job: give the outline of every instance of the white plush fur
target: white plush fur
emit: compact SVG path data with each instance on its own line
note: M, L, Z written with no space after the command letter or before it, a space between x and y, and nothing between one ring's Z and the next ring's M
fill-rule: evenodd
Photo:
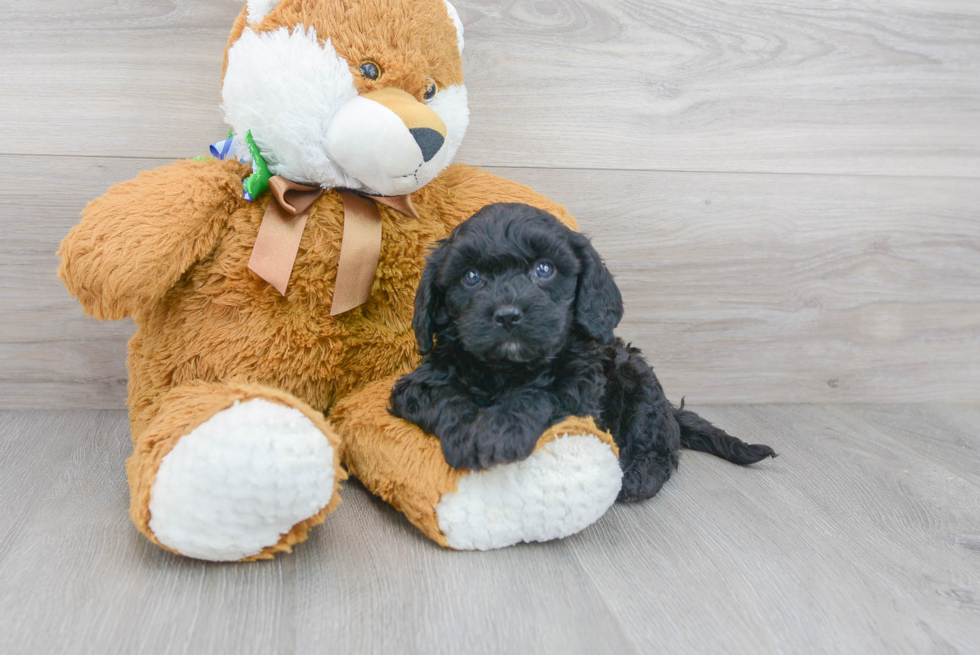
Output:
M321 47L314 28L305 29L300 26L291 31L285 28L259 33L247 28L229 51L222 95L225 118L236 134L243 135L250 130L271 171L296 182L329 186L358 187L357 181L351 178L328 156L325 141L327 127L338 109L357 95L348 63L337 54L329 40Z
M314 29L299 27L291 31L284 29L258 33L248 28L231 48L222 93L226 121L238 136L250 130L272 172L294 181L328 188L343 187L384 195L407 194L424 186L450 164L464 137L469 122L466 89L461 85L442 89L428 105L447 125L448 134L444 146L429 162L424 162L421 152L407 128L394 113L357 95L348 63L338 56L328 39L321 48Z
M462 52L464 48L464 29L457 10L448 0L444 0L450 17L452 20L456 29L458 46L459 52Z
M181 439L163 459L151 491L149 528L162 544L186 556L213 561L233 561L254 555L273 545L297 523L314 515L329 503L334 489L334 453L325 435L298 410L260 399L235 404L212 417Z
M426 163L422 170L423 175L433 178L446 167L450 164L461 144L467 130L469 121L469 112L466 85L453 85L441 90L427 105L440 117L447 127L447 134L446 143L434 159Z
M340 108L328 127L326 141L328 152L332 159L367 188L384 195L399 195L413 191L420 187L417 175L424 161L422 152L401 118L390 109L379 103L357 96Z
M258 24L277 6L280 0L247 0L247 18L250 23Z
M521 542L547 541L575 534L599 519L615 501L621 487L622 474L618 460L609 447L592 434L559 437L523 461L468 474L458 482L457 491L443 496L436 508L439 526L452 548L463 550L486 550L505 547Z

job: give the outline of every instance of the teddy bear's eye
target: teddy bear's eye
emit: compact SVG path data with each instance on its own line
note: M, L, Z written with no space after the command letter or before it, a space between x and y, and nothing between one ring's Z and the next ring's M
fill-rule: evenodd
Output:
M424 96L424 100L428 101L433 99L437 93L438 89L436 83L432 82L425 92Z
M366 61L360 65L359 70L364 77L371 80L377 80L381 74L381 69L374 61Z
M481 278L479 273L476 269L471 269L465 273L462 279L463 284L468 287L474 287L481 282Z

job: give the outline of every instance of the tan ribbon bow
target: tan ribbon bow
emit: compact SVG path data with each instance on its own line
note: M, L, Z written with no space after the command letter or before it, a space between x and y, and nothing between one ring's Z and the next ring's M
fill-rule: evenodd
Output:
M332 317L364 304L368 300L379 261L382 236L380 211L374 201L384 204L406 215L419 219L409 195L388 197L376 196L363 196L348 190L337 190L344 202L344 226L331 311ZM279 176L273 176L269 181L269 188L273 196L269 201L253 247L248 267L284 295L288 284L311 207L325 191L321 188L297 184Z

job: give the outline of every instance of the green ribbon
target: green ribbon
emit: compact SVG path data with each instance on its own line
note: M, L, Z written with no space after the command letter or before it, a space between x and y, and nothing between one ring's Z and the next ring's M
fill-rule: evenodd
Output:
M246 200L252 201L268 188L271 175L266 162L262 156L249 130L246 134L245 141L253 158L253 174L246 179L243 183L243 187Z

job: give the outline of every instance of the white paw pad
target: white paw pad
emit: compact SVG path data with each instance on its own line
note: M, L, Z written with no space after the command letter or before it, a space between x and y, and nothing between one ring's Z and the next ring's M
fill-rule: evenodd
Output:
M546 541L575 534L599 519L615 501L621 487L622 474L618 460L609 446L592 434L571 436L566 435L548 443L525 460L465 475L457 482L457 491L444 495L436 507L439 526L451 547L460 550L488 550L512 545L521 542Z
M213 561L234 561L260 553L264 548L274 545L296 524L314 515L329 503L334 491L334 452L325 435L299 410L260 399L253 399L235 404L215 415L182 438L163 459L151 491L149 527L160 543L186 556Z

